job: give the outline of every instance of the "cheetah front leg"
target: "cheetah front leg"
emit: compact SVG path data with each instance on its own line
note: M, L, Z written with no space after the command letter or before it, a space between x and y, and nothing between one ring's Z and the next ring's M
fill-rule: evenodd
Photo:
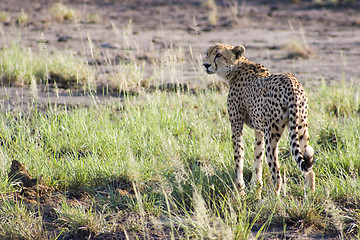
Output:
M263 184L262 177L262 164L264 149L264 133L261 131L255 130L255 138L254 157L254 170L255 174L253 179L256 189L258 198L261 198L261 193Z
M244 196L245 194L244 190L245 188L245 183L243 177L244 155L244 148L242 136L243 124L243 122L238 120L233 119L232 121L230 118L232 130L233 149L234 151L234 156L237 178L236 176L235 182L236 186L240 192L240 194Z

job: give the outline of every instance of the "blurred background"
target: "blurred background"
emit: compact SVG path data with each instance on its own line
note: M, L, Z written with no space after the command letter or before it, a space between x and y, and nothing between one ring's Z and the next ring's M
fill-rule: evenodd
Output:
M203 71L201 64L201 55L210 45L218 42L243 45L247 48L246 56L251 60L262 63L272 72L293 72L305 86L315 86L323 82L330 84L340 81L358 82L359 76L358 64L360 53L360 1L352 0L273 1L197 0L177 1L155 0L138 1L134 0L104 1L89 0L61 1L28 0L20 2L8 0L1 0L0 5L0 48L1 74L0 84L4 87L22 87L36 89L42 92L56 87L57 91L67 96L69 91L80 96L89 91L101 95L120 95L126 92L137 92L146 89L179 87L186 89L214 87L219 89L224 85L215 77L209 77Z

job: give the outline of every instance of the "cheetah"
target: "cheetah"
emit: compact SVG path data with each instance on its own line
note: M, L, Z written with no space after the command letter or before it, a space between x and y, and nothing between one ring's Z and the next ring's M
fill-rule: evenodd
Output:
M314 149L309 145L308 120L308 106L306 92L293 74L287 73L271 74L263 65L250 61L244 57L245 46L234 46L226 44L217 44L207 49L203 65L208 74L216 74L225 79L229 86L227 105L230 123L231 123L233 146L237 177L235 183L241 194L244 195L245 183L243 179L244 155L244 147L242 137L242 132L244 123L255 131L254 164L254 176L253 180L257 186L257 194L260 198L263 184L262 177L262 161L265 150L267 162L271 173L276 195L280 194L282 180L278 158L278 143L286 126L289 130L290 150L298 166L304 174L306 186L315 192L315 175L313 169L313 161Z

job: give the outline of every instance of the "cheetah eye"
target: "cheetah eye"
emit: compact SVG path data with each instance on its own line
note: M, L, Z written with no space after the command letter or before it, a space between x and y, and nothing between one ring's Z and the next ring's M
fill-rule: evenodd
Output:
M217 55L216 53L215 59L220 58L222 55L218 53Z

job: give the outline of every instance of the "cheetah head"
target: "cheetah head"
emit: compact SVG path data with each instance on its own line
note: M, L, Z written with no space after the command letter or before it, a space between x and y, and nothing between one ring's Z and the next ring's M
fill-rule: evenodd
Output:
M208 74L212 74L216 73L225 78L226 74L232 70L233 66L239 62L243 56L245 52L245 47L241 45L239 46L234 46L226 44L217 44L214 46L212 46L207 50L203 65L205 70Z

